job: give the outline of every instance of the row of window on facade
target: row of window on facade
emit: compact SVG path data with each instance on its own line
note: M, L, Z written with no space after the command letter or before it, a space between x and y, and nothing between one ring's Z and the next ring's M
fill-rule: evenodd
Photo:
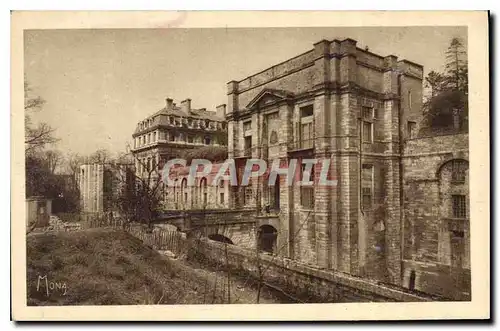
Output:
M298 148L303 149L312 148L314 144L313 112L313 105L309 105L300 108L300 124L297 126ZM277 132L268 124L274 121L279 121L279 116L277 112L266 115L266 124L267 132L265 132L267 139L265 143L268 147L273 147L279 145ZM252 120L243 121L243 143L244 155L251 156L252 146Z
M206 206L209 204L209 195L214 193L213 188L208 186L206 177L200 178L199 184L193 187L187 187L187 179L183 178L179 187L179 179L174 179L174 185L171 191L173 195L173 202L178 208L183 207L190 207L199 205ZM215 189L215 194L216 200L214 201L216 205L218 204L223 205L227 202L225 188L227 182L221 179ZM169 199L169 190L164 186L164 198L167 202Z
M226 123L222 122L211 121L207 119L195 119L187 117L179 117L169 116L169 124L173 126L184 127L196 129L224 130L226 129Z
M375 177L373 164L362 164L361 203L361 209L368 212L374 208L374 185ZM451 213L448 217L465 219L463 218L467 218L467 198L465 194L457 194L453 187L449 190L456 193L451 194ZM466 179L466 174L468 167L467 162L460 160L453 160L451 163L451 173L449 178L451 185L464 186ZM280 210L280 176L278 176L274 186L270 186L265 190L268 203L271 210ZM315 186L300 186L300 204L303 209L312 210L315 204ZM240 192L243 206L253 205L256 194L255 189L251 186L245 186ZM311 183L315 181L315 173L313 168L309 175ZM302 165L300 177L304 179L305 165Z
M152 118L148 119L147 119L139 123L139 128L140 130L144 130L148 128L153 126L154 122L154 119Z
M379 109L379 114L375 114L378 112L372 107L362 107L362 137L363 143L374 143L374 126L377 121L382 124L383 115L380 113L383 109ZM407 133L406 137L409 139L414 139L417 135L417 127L416 122L412 121L407 121L407 125L406 129Z
M281 192L280 190L282 183L285 180L283 176L278 175L274 184L275 185L269 185L264 190L264 198L267 202L267 205L270 211L276 211L280 210L280 196ZM314 209L315 196L314 198L315 191L314 184L309 185L300 185L300 203L303 209L311 210ZM242 206L252 206L255 202L256 192L254 187L251 185L241 187L240 194ZM314 169L306 169L307 165L302 164L300 171L300 177L306 182L315 183L315 173Z
M203 137L188 134L178 133L170 133L166 132L167 137L167 141L172 142L179 142L193 144L200 144L209 145L213 143L212 139L209 136ZM134 148L136 148L156 143L159 135L156 131L149 133L135 138L134 143Z
M298 138L294 143L293 149L308 149L314 147L314 109L312 104L299 108L300 120L295 131ZM374 129L375 123L383 123L377 120L382 118L382 114L376 115L376 110L372 107L362 107L362 119L361 135L364 143L374 143ZM252 124L251 120L243 121L243 143L244 155L251 155L252 147ZM416 122L412 121L407 121L407 137L411 139L416 137ZM270 147L277 144L277 139L273 139L273 135L276 132L269 132L267 145ZM278 115L274 113L267 116L267 121L269 121L269 117Z

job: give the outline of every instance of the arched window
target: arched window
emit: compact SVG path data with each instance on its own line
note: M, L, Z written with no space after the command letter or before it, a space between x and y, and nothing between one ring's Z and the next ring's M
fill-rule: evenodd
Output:
M178 179L176 179L174 180L173 193L173 197L175 204L177 201L177 196L178 192L177 191Z
M183 202L186 206L188 198L187 185L187 180L188 179L184 178L181 183L181 194L183 198Z
M200 189L201 199L203 206L206 206L208 201L207 182L207 181L206 177L203 177L200 181Z

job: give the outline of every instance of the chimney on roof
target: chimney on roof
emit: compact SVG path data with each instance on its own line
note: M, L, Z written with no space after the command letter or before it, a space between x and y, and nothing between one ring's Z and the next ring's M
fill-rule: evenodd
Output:
M167 110L172 110L174 105L173 103L173 99L169 98L167 98L166 101L166 106Z
M216 107L216 113L218 117L225 118L226 114L226 104L221 104Z
M191 110L191 98L190 100L189 98L182 101L181 102L181 107L184 112L189 113Z

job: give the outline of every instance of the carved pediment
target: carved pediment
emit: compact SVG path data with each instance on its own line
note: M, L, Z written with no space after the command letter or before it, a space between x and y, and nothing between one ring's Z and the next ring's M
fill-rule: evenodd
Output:
M279 90L268 89L264 89L253 99L249 103L246 108L251 109L257 107L262 107L292 98L293 98L293 93L285 91Z

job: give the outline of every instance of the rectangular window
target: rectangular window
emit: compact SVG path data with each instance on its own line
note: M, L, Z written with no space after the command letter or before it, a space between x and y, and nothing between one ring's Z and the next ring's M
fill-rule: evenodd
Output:
M250 130L251 130L251 121L247 121L243 123L243 131L244 133Z
M363 124L362 128L363 134L363 142L373 143L373 130L374 112L373 108L369 107L362 107L362 112Z
M314 147L314 126L313 128L314 118L313 119L314 110L313 105L309 105L300 108L300 115L299 138L299 142L298 149L308 149Z
M184 203L187 203L188 195L188 194L186 191L184 194Z
M311 170L311 172L309 176L309 182L313 182L313 184L311 185L306 185L302 184L300 188L300 196L301 206L306 209L314 209L314 165ZM306 174L305 169L306 165L302 163L300 178L301 181L304 181L305 177L304 175Z
M410 121L408 121L408 138L411 139L415 138L416 134L416 122Z
M371 143L372 141L372 137L373 131L372 133L373 123L365 121L363 121L363 142L366 142Z
M169 135L169 141L175 141L175 135L172 133L167 134Z
M211 141L211 139L207 137L206 137L204 141L205 145L210 145Z
M362 188L362 202L363 210L371 210L372 208L372 195L371 188Z
M224 204L224 193L220 193L220 203L223 204Z
M309 105L300 108L300 116L301 118L306 117L313 116L314 112L314 110L313 105Z
M252 200L253 195L253 191L252 188L247 186L248 187L244 187L244 205L250 204Z
M305 149L312 148L313 146L313 127L312 122L310 123L301 124L300 141L300 147L301 149Z
M157 136L156 138L156 132L153 132L153 142L157 142L156 141Z
M252 152L252 136L247 136L245 137L244 138L244 155L247 156L251 156Z
M362 167L362 194L362 210L371 210L373 206L373 165L369 164L363 164Z
M465 218L467 217L466 196L464 195L452 195L452 209L453 217L456 218Z
M188 136L188 143L194 143L194 139L193 136Z
M409 91L408 92L408 110L411 111L412 109L412 94L411 90Z
M465 182L467 167L467 163L463 161L459 160L453 160L451 164L452 169L451 172L452 178L451 178L453 182L457 183L461 183Z
M147 137L147 143L149 144L151 140L151 134L148 134Z

